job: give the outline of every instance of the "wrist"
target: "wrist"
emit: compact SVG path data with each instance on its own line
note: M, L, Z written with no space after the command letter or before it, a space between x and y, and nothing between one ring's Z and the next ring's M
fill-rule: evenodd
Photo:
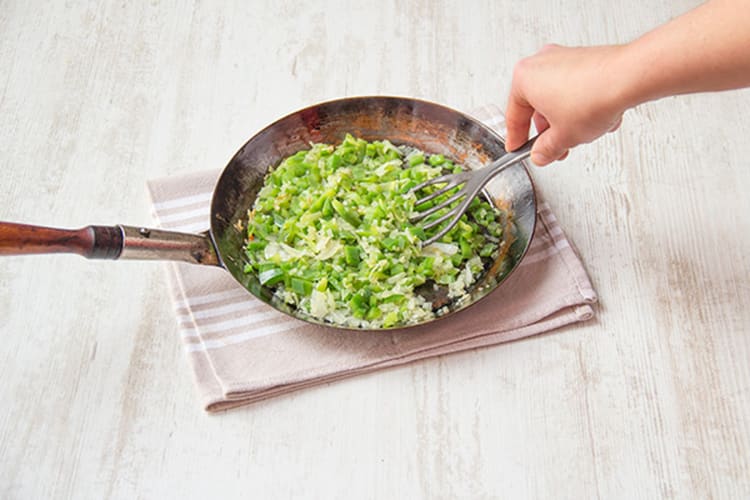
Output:
M613 46L612 67L610 71L611 78L612 100L621 112L639 105L656 98L653 94L649 69L647 59L643 57L643 51L638 45L639 40L625 44Z

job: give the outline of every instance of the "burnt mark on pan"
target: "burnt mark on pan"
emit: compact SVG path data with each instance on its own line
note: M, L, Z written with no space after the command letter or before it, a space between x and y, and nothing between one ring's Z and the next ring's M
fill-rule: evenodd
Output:
M308 108L300 113L300 117L307 130L311 141L316 142L322 142L321 125L321 118L317 108Z

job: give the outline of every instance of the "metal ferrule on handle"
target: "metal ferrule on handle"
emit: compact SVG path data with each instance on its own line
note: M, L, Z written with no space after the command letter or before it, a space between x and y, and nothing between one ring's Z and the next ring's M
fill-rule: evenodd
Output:
M185 233L140 227L120 225L119 227L123 235L123 245L119 258L123 259L144 260L166 260L181 261L198 264L218 265L217 255L207 232L199 234Z

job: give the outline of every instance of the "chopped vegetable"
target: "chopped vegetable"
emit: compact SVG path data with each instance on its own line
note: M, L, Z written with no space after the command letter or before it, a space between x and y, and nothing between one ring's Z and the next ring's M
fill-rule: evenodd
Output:
M498 210L483 199L475 199L461 221L438 242L422 248L421 242L439 230L439 226L427 231L410 223L409 218L415 211L416 195L409 190L423 181L462 169L441 154L431 155L407 146L397 147L386 140L369 142L348 135L340 145L316 144L285 159L275 169L271 169L248 215L245 272L256 274L261 284L273 289L276 297L315 318L341 326L360 328L389 328L423 322L436 316L433 305L415 291L420 285L435 283L447 287L450 297L457 300L465 296L486 267L497 257L503 232ZM423 210L442 202L453 194L453 190L418 208ZM427 218L433 220L445 212L441 211ZM438 190L440 185L426 188Z

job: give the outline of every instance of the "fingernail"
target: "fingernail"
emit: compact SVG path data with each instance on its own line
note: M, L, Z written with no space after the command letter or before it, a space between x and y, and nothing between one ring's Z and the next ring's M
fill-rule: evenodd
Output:
M539 166L543 166L547 164L551 161L547 156L541 153L537 152L533 152L531 155L531 161L535 164Z

